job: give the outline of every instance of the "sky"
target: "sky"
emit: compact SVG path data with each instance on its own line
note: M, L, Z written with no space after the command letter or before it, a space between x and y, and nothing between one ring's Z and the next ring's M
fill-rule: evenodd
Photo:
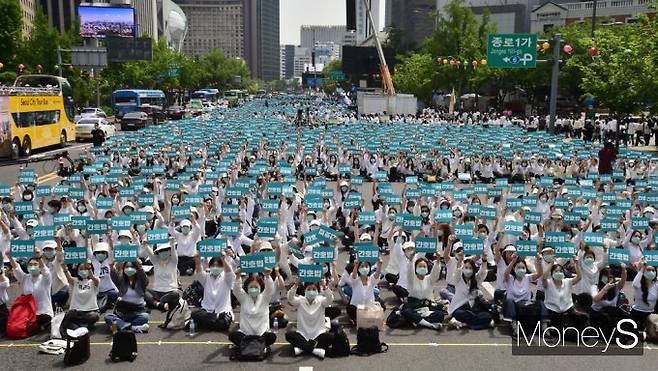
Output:
M346 4L345 0L280 0L280 43L299 45L300 41L300 27L303 25L345 25L346 21ZM383 25L385 0L380 0L380 25Z

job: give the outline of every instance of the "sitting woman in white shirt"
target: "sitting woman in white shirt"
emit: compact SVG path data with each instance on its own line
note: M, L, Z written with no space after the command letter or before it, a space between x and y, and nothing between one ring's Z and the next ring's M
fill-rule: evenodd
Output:
M51 279L50 272L41 258L36 256L29 259L27 263L27 267L29 274L25 273L20 266L11 255L10 249L7 249L5 253L10 259L10 263L13 275L21 286L21 295L32 295L36 303L36 316L38 327L32 333L32 335L49 329L52 318L54 314L51 302Z
M178 302L181 293L178 289L178 263L179 259L177 249L172 247L175 242L172 236L169 243L162 243L157 245L154 252L149 245L144 245L148 256L153 265L153 276L151 288L146 290L145 300L148 308L158 309L162 311L168 311L170 306L173 308Z
M493 326L493 319L491 313L481 305L481 286L485 279L488 271L486 262L482 263L476 275L475 272L475 260L480 260L480 255L464 260L463 254L457 254L457 268L455 271L455 294L448 307L448 313L452 318L449 325L459 328L465 324L470 328L474 330L485 329Z
M77 277L72 277L69 270L63 261L62 266L70 287L72 289L69 310L65 315L60 327L60 331L62 338L66 339L66 330L74 330L80 327L93 328L100 317L97 299L99 283L99 278L95 276L91 268L91 263L87 262L80 264L77 271Z
M370 262L355 262L351 275L348 279L352 292L350 303L347 307L346 310L351 321L356 324L357 305L365 305L375 301L375 287L381 276L382 266L381 258L377 264L376 270L372 275L370 274L372 266Z
M634 303L629 317L634 320L638 327L638 331L644 331L648 316L655 311L656 305L658 298L658 283L656 280L656 267L647 265L644 260L640 260L637 265L639 271L633 280L634 296Z
M274 283L271 277L271 270L264 270L264 279L255 274L251 274L243 283L242 279L239 275L239 270L235 272L237 278L233 287L233 293L240 304L240 319L239 330L229 333L229 340L239 346L245 336L253 335L263 337L267 346L271 346L276 340L276 334L270 331L269 310L269 305L274 288Z
M572 263L576 268L576 275L572 278L565 278L565 274L564 267L553 262L549 265L547 270L543 276L543 285L545 292L544 304L552 326L558 329L562 329L567 323L581 326L586 319L586 315L574 309L572 294L572 289L581 279L580 264L572 259Z
M326 351L330 346L333 340L333 336L327 332L325 324L325 308L332 304L334 297L332 291L328 288L323 279L319 284L309 282L304 285L304 297L296 295L298 284L298 278L294 282L287 295L289 305L297 308L297 331L291 330L286 333L286 339L293 347L294 355L297 356L303 353L310 353L323 360Z
M538 253L535 264L537 271L533 274L529 274L527 265L524 259L514 253L512 260L505 270L504 277L505 284L507 288L505 292L505 299L503 305L503 319L512 323L513 336L516 336L518 330L517 325L517 312L520 308L516 307L520 303L527 302L532 299L531 281L534 281L543 275L542 266L541 262L542 258ZM540 305L539 307L543 309L544 307ZM542 317L546 313L541 313Z
M233 286L236 278L230 263L228 263L224 254L220 257L213 257L208 264L209 268L207 273L202 267L200 257L197 253L195 257L196 268L194 278L204 287L204 295L201 304L201 308L196 309L192 312L191 317L197 324L198 328L217 331L227 331L232 322L233 316L231 304L231 289Z
M590 314L590 322L592 326L602 329L605 334L612 334L619 320L629 316L619 308L618 303L619 295L623 289L627 279L626 264L620 263L621 273L621 279L617 282L612 270L606 267L599 272L598 282L595 287L596 293L593 297Z
M407 279L407 283L409 290L409 295L402 309L401 314L405 319L415 325L437 330L441 328L441 324L444 317L443 306L434 300L434 286L439 277L441 270L441 263L435 262L430 273L428 270L429 266L428 260L424 258L414 258L408 264ZM413 244L413 251L415 254L415 244L412 242L408 242Z

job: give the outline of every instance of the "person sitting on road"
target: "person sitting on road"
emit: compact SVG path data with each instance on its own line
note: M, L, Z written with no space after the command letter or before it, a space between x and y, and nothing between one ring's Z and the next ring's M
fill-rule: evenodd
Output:
M120 263L112 267L111 274L113 283L117 286L119 293L119 297L113 312L105 315L105 321L107 325L111 327L112 332L132 330L134 332L148 332L149 328L148 322L149 316L145 309L145 296L148 283L148 279L141 265L141 260L137 260Z

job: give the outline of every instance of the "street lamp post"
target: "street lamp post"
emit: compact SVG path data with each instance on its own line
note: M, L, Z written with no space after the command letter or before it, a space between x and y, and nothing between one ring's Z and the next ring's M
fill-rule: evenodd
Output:
M593 0L592 22L591 33L592 40L594 38L594 34L596 23L596 18L597 4L597 0Z
M549 130L552 134L554 132L556 117L556 108L558 89L558 83L560 59L561 35L559 34L554 34L552 41L553 53L551 83L550 94L549 111L550 115L549 122Z

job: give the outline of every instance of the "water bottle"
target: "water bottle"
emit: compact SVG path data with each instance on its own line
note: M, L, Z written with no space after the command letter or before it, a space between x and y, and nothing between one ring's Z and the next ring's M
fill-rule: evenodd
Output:
M189 327L189 337L193 337L196 336L196 325L194 321L195 320L190 320Z
M279 318L275 317L273 323L273 332L276 333L277 333L279 326L278 319Z

